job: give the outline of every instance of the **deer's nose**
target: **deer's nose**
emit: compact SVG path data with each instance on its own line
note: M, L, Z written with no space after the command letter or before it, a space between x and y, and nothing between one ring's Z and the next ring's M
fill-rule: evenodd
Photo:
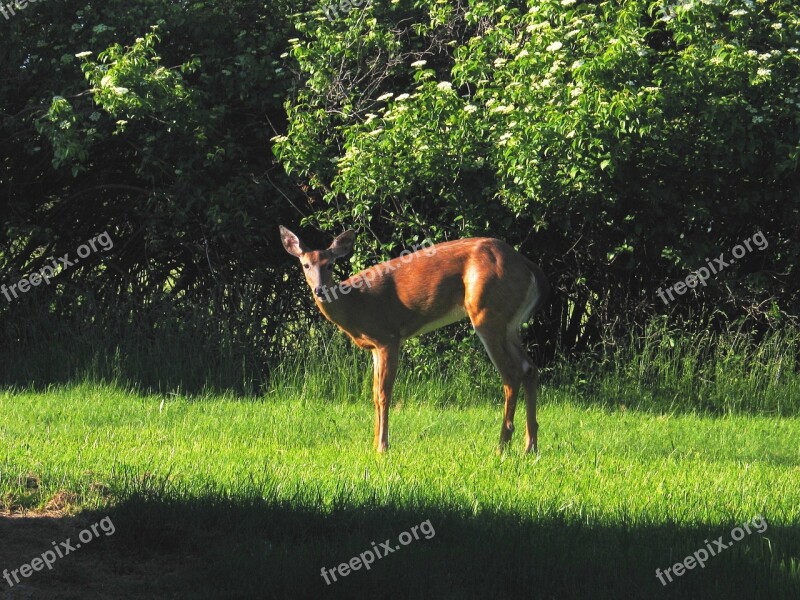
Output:
M314 290L315 295L318 297L322 297L324 292L324 288L322 287L316 287Z

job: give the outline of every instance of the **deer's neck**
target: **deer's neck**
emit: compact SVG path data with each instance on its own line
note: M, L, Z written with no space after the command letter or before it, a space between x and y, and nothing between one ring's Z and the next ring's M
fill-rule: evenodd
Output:
M353 277L344 282L338 283L332 288L328 289L328 295L321 298L315 297L315 301L319 309L326 318L337 326L345 333L359 346L365 348L373 347L373 343L365 333L361 322L366 308L364 304L364 294L369 293L369 286L362 284L354 288L348 284L353 283Z
M321 298L315 296L315 301L319 309L328 320L341 327L346 330L349 305L351 301L350 295L341 293L341 284L338 283L326 289L328 293ZM350 294L354 292L350 290Z

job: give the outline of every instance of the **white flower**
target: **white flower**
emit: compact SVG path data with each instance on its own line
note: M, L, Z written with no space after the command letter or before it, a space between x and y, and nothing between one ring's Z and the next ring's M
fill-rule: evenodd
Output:
M473 113L477 111L477 106L471 104L467 104L469 105L464 106L463 110L468 113Z
M494 67L501 67L505 65L507 61L503 58L496 58L493 63Z
M580 30L576 29L574 30L572 30L566 33L564 37L567 39L569 39L580 33Z
M560 41L556 41L547 46L546 50L552 52L557 51L563 47L563 45Z
M574 61L570 68L574 70L584 65L584 61L579 59L579 60Z
M773 29L778 30L782 29L782 24L778 22L771 24L771 26Z
M583 93L583 89L580 87L576 87L572 89L570 93L573 98L580 96Z
M564 6L570 6L574 4L575 4L576 0L561 0L561 5Z
M502 142L504 142L508 140L513 135L509 132L507 132L500 136L499 140Z
M375 136L379 134L383 131L383 128L376 128L376 129L368 133L370 134L368 135Z
M424 60L419 60L412 63L411 62L411 67L416 68L420 68L426 65L428 61Z
M508 114L509 113L514 109L513 105L498 105L491 110L492 113Z
M376 101L383 101L387 100L393 96L394 94L391 92L387 92L376 98Z
M745 53L749 56L754 57L758 55L758 53L756 50L750 49L752 50L749 50Z
M91 55L93 53L90 51L85 51L75 54L75 57L81 59L79 58L84 58Z
M452 84L448 81L442 81L437 84L437 89L444 91L451 91L452 89Z
M772 70L765 68L762 67L757 70L757 75L759 76L766 77L770 75Z
M535 31L539 29L548 28L552 27L548 20L543 22L531 24L526 27L526 31L530 33Z
M399 102L400 101L402 101L407 99L411 96L407 93L403 93L403 94L398 95L395 100Z
M736 17L746 15L748 11L747 11L743 9L737 9L730 12L730 16Z
M129 92L128 88L115 86L113 88L115 94L122 95L123 95Z

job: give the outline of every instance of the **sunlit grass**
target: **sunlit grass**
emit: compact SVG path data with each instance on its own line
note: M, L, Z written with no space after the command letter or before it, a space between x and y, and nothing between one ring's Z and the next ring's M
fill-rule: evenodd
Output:
M270 389L258 398L216 394L146 394L112 383L84 383L0 392L0 508L15 511L44 508L55 498L70 499L67 510L100 509L113 513L118 538L140 552L179 551L199 556L203 569L189 569L153 593L179 596L185 585L207 590L196 597L424 597L657 597L797 597L800 587L800 420L797 416L799 399L791 395L798 378L785 351L741 346L740 357L772 352L770 361L783 361L781 369L756 367L718 372L730 349L717 349L710 366L688 359L689 346L650 346L612 368L598 363L596 371L565 385L567 366L546 373L540 401L540 457L522 455L525 402L519 401L516 435L507 453L497 456L501 414L499 379L481 355L456 357L437 373L402 368L390 417L390 451L381 457L372 450L373 414L368 356L332 342L274 370ZM434 538L414 543L372 569L327 587L319 572L429 519L437 531ZM655 568L666 568L757 515L765 517L769 529L752 535L665 588L655 577ZM750 402L721 401L753 386L767 395ZM711 379L698 383L681 377L672 360ZM709 401L692 401L695 392Z
M800 445L800 419L739 416L658 415L576 406L553 390L544 390L539 413L541 457L521 455L524 405L519 408L520 431L505 456L495 456L501 412L499 404L459 409L406 404L391 411L391 452L377 457L371 447L372 408L365 397L362 403L338 403L307 397L242 400L220 397L191 400L177 397L139 396L109 387L86 384L42 393L4 393L0 398L3 413L2 438L3 492L10 493L16 502L40 503L62 488L80 492L89 504L99 501L90 492L91 483L103 483L122 499L127 491L113 475L123 469L181 481L190 493L201 494L210 489L237 491L252 477L274 481L286 498L331 498L346 487L354 504L369 498L386 502L423 501L476 510L489 506L528 515L556 512L601 521L619 519L719 523L764 512L789 523L800 516ZM40 482L36 491L22 490L23 476L34 475Z

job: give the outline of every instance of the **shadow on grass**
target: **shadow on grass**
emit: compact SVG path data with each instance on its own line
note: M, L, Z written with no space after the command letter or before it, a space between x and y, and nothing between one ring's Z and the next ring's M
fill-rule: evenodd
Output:
M325 508L315 505L310 495L291 503L269 502L260 494L231 498L212 493L202 498L183 498L165 488L138 491L109 511L79 515L80 523L94 522L109 514L116 528L114 537L104 538L78 554L95 566L65 579L58 572L72 557L63 558L53 571L34 574L42 585L48 577L60 580L59 589L77 592L93 589L91 596L123 598L460 598L800 598L800 526L770 525L764 534L753 533L667 585L662 585L654 574L657 567L664 570L723 534L729 544L731 527L709 526L687 527L622 523L611 526L589 525L556 517L539 518L485 511L474 514L463 509L402 501L402 506L373 503L354 505L345 497ZM322 567L333 568L388 540L395 550L371 564L327 584L321 574ZM428 520L436 534L399 545L399 535ZM5 566L31 560L32 556L9 559L13 546L3 551ZM35 535L25 538L48 550L52 535L37 540ZM25 526L22 519L6 519L2 530ZM111 587L92 578L113 578Z

